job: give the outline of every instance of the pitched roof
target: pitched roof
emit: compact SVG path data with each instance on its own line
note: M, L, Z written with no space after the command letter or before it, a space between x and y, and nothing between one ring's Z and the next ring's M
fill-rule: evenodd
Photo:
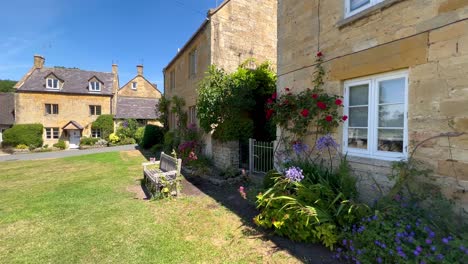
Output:
M51 92L56 93L88 94L93 94L112 95L114 74L102 72L88 71L78 69L56 68L42 68L33 70L31 75L17 91ZM63 81L63 87L59 90L45 89L46 79L51 73ZM88 89L89 80L95 77L102 82L101 92L93 92Z
M9 125L10 125L14 124L15 120L14 113L14 93L0 93L0 124Z
M66 130L73 129L77 129L82 130L84 129L83 126L82 126L77 122L72 120L66 124L62 129Z
M116 119L130 119L128 118L139 119L154 120L158 118L158 116L156 113L156 105L160 99L145 98L123 97L118 97L117 104L116 108L117 112L115 116Z

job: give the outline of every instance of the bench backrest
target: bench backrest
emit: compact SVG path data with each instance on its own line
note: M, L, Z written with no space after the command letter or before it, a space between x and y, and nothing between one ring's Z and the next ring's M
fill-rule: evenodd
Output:
M172 171L177 171L178 174L180 174L181 166L181 159L177 159L173 157L162 152L161 154L160 161L160 170L165 172Z

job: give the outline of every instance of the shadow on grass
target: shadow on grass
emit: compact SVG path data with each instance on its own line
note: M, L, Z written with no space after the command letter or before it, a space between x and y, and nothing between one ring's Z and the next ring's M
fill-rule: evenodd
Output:
M243 199L238 192L238 185L231 185L217 186L206 180L189 174L184 174L185 178L183 185L182 193L188 195L195 196L205 194L213 198L220 204L239 216L242 220L243 224L243 234L247 237L254 239L259 239L272 241L277 246L271 254L284 249L305 263L340 263L332 259L332 252L320 244L311 244L299 242L295 242L283 237L278 236L273 234L271 230L266 230L253 224L253 218L259 213L254 205ZM150 157L160 158L160 153L156 154L137 148L148 161ZM149 194L142 181L142 189L149 198ZM245 188L250 188L247 184Z

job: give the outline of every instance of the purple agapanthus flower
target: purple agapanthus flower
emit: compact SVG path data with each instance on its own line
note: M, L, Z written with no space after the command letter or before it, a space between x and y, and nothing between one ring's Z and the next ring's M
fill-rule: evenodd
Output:
M292 146L294 151L298 155L307 151L308 151L308 145L300 141L295 141L297 142L294 142Z
M295 166L288 168L285 173L285 177L291 180L291 181L298 182L302 181L303 177L304 179L303 170Z
M326 135L321 137L317 140L316 145L317 150L321 151L330 148L336 149L340 146L339 145L333 138L330 134L328 134Z

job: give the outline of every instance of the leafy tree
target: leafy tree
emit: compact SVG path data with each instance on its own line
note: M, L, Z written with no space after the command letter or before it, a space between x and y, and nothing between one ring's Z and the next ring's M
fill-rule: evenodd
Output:
M156 105L156 114L158 117L158 119L157 120L163 124L164 128L166 131L170 128L168 127L169 117L169 108L171 100L166 98L165 96L162 96Z
M102 138L107 139L108 139L109 135L114 132L114 125L113 116L111 115L100 115L92 124L92 129L100 129Z
M275 128L265 117L265 100L276 90L276 76L268 62L258 65L252 60L246 60L234 73L228 74L222 69L211 66L206 76L201 82L198 89L197 111L197 115L200 121L200 126L206 133L215 128L213 136L220 141L243 140L254 137L260 140L273 140L275 136Z
M0 92L6 93L13 92L15 91L14 86L17 82L18 81L8 80L0 80Z

